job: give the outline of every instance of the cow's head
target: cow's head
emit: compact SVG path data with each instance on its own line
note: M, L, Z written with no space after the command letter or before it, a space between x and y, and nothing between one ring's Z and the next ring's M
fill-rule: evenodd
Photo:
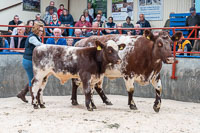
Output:
M162 60L165 63L170 64L174 63L174 57L172 55L171 49L171 45L173 42L174 41L178 41L182 36L182 32L179 32L175 33L171 38L168 33L169 32L164 31L160 31L158 35L154 36L151 32L146 32L146 35L144 35L148 38L146 39L152 40L154 43L154 57L155 57Z
M105 61L106 63L117 64L121 63L121 60L119 56L118 57L118 52L119 50L123 50L125 46L125 44L123 44L117 45L116 42L112 41L114 40L111 40L107 41L107 44L104 44L99 41L95 41L96 46L98 53L97 57L97 61L100 62Z

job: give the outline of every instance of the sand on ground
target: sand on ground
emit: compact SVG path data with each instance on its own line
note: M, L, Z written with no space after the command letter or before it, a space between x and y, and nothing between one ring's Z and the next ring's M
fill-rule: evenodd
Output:
M181 101L167 100L163 99L162 102L161 109L159 113L155 113L152 107L153 105L154 99L150 98L139 98L135 97L134 99L139 110L130 110L127 104L127 96L112 95L108 95L109 99L112 101L113 105L109 106L103 104L99 96L94 95L94 101L98 109L91 112L87 111L84 102L85 97L82 95L78 96L79 106L72 106L71 103L70 96L45 96L44 99L46 107L45 109L34 110L30 103L31 99L32 98L28 97L29 103L25 103L21 102L18 98L14 97L8 98L0 98L0 133L200 133L200 103L179 102Z

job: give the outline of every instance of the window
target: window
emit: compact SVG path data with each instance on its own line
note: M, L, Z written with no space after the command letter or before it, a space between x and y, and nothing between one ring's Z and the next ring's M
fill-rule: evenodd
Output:
M88 0L88 2L92 3L92 8L94 8L94 19L96 16L98 11L101 10L103 14L103 16L107 17L107 0Z

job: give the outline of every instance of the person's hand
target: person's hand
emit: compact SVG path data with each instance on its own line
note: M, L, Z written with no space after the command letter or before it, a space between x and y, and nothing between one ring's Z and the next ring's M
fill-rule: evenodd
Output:
M183 50L182 49L178 49L177 52L183 52ZM182 53L176 53L178 55Z

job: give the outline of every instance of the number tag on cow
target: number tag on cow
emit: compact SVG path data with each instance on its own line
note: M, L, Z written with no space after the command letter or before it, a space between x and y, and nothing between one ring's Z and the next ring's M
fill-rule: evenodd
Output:
M99 51L103 49L99 46L97 46L97 50Z
M123 50L125 48L121 46L120 49L121 50Z

